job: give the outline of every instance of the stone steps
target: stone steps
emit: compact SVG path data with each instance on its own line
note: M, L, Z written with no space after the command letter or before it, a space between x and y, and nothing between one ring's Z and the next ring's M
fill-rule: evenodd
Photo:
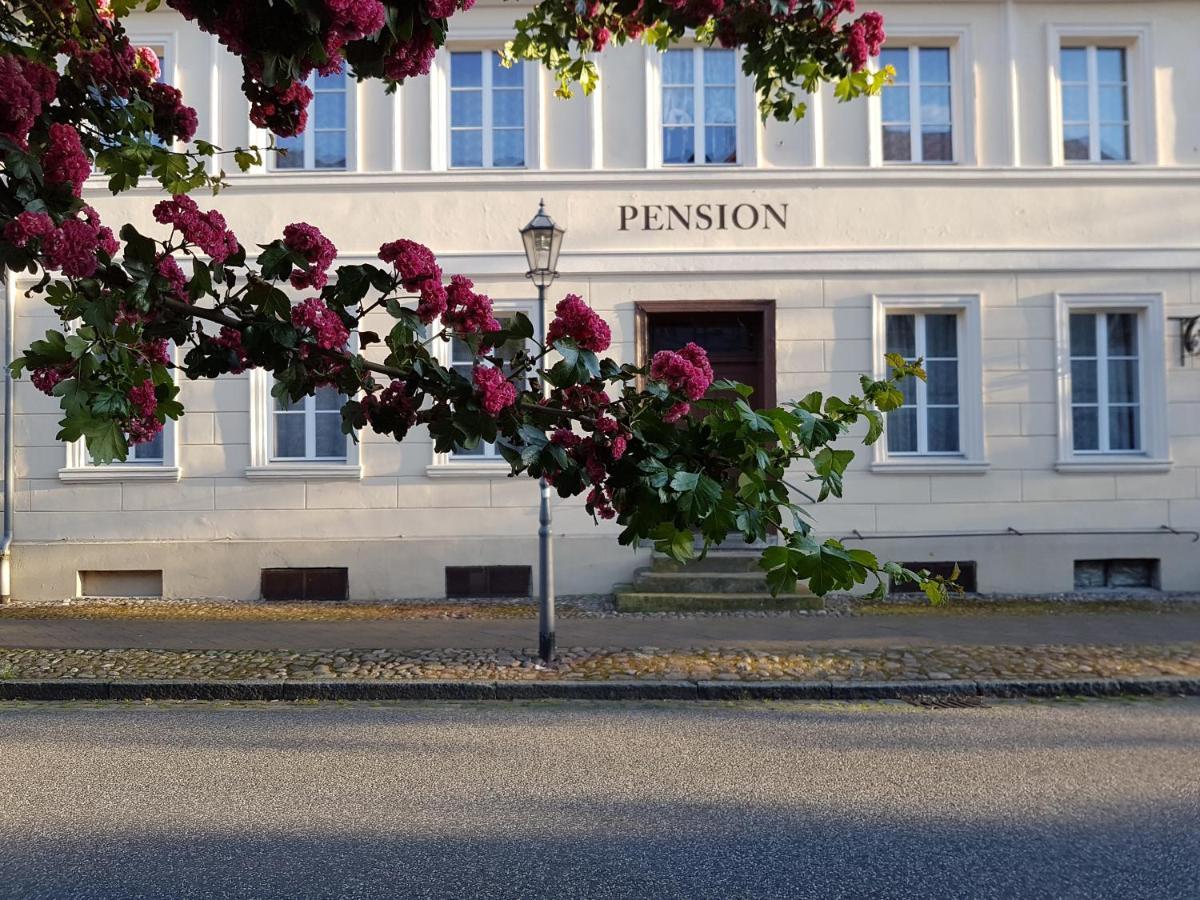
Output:
M633 584L618 585L615 590L617 609L623 612L662 612L821 609L824 603L801 586L774 597L770 594L764 572L760 567L761 549L713 550L704 558L681 564L664 556L652 556L650 568L637 570Z

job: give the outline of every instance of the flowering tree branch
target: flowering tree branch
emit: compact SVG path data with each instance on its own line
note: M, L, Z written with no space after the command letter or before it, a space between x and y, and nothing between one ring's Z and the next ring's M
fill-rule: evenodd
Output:
M446 277L430 249L402 238L382 244L375 262L333 268L338 251L317 227L300 221L252 251L241 243L217 210L204 210L188 194L197 188L222 189L225 176L208 170L211 159L228 153L243 170L262 158L255 148L226 151L193 139L197 118L177 90L158 82L155 55L130 44L119 21L135 1L27 0L0 12L0 267L38 277L31 290L52 308L63 325L32 344L12 369L60 401L62 441L84 440L97 463L126 458L130 445L153 439L166 421L184 414L172 368L195 380L259 368L272 374L275 396L297 400L327 385L344 395L343 430L350 436L368 428L401 441L415 427L425 427L440 453L493 442L515 475L543 476L563 497L582 495L595 518L617 520L622 544L646 542L681 560L736 533L748 542L783 539L763 555L770 585L777 592L804 578L817 594L893 577L921 581L935 600L945 593L940 582L814 536L807 510L788 481L803 472L819 501L838 496L853 452L835 445L858 425L870 444L883 432L883 414L901 404L900 379L923 376L920 366L892 357L887 379L861 378L861 394L842 399L816 393L774 409L752 409L746 386L715 380L705 351L694 344L658 354L643 368L602 357L612 341L608 325L577 295L560 300L542 343L520 313L501 324L488 297L461 275ZM838 25L854 2L627 4L541 4L520 23L510 53L540 60L567 80L589 81L587 54L642 34L664 48L693 28L700 39L742 46L767 110L796 112L788 90L838 78L846 97L878 87L862 70L883 35L873 14ZM303 82L310 72L349 68L358 78L381 78L391 86L426 71L459 0L399 3L365 0L168 0L242 59L252 121L285 136L303 130L310 94ZM117 194L150 175L170 194L153 207L157 237L125 224L114 233L82 199L84 181L96 170ZM468 374L440 361L437 346L459 340L474 358ZM367 318L387 325L383 334L367 329Z

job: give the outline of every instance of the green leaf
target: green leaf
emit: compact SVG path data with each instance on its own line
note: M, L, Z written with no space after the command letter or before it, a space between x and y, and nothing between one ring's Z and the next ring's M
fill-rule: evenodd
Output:
M674 491L681 492L687 492L695 489L701 477L700 473L692 473L684 471L680 471L675 473L670 482L670 486Z

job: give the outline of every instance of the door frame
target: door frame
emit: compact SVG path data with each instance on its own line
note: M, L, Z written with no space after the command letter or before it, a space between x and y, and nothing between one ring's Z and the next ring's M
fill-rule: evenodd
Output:
M697 313L752 312L760 314L762 326L762 395L755 404L759 409L776 406L776 379L775 313L776 305L774 300L763 299L759 300L681 300L635 301L635 356L639 366L647 366L649 316L658 313Z

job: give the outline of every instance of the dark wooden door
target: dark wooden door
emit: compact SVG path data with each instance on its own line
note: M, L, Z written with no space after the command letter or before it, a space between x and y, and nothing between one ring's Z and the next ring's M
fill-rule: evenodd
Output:
M707 350L716 379L729 379L749 385L754 391L749 402L759 408L774 405L773 308L757 303L752 307L722 308L722 303L716 302L697 309L691 304L639 304L643 359L647 361L659 350L676 350L692 341Z

